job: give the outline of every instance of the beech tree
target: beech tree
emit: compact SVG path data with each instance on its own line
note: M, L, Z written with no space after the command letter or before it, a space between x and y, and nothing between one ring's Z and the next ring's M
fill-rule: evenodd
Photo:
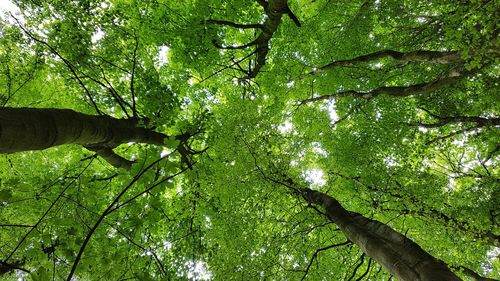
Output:
M2 280L471 280L497 280L500 276L499 118L498 81L498 5L493 1L337 1L247 0L133 1L113 0L107 1L15 0L16 9L4 15L0 27L0 275Z
M187 133L170 137L162 133L158 133L151 129L139 126L139 119L117 119L106 116L92 116L65 109L14 108L2 107L0 111L1 120L0 153L7 153L44 149L64 144L79 144L90 150L94 151L116 168L129 168L134 163L117 155L111 150L120 144L137 142L163 146L167 142L176 144L181 155L186 159L188 155L197 153L186 147L186 142L191 135Z

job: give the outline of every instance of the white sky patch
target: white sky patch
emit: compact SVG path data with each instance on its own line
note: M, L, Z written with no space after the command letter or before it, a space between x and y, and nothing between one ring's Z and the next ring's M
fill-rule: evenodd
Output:
M320 169L315 168L315 169L308 170L303 172L303 175L306 181L311 183L313 185L321 187L322 186L326 185L326 181L324 178L324 172Z
M447 187L446 185L446 190L449 191L455 191L456 189L456 181L453 177L449 177L449 181Z
M293 128L293 125L290 120L286 120L285 122L278 126L278 129L281 134L286 134L291 132Z
M94 33L91 38L91 42L94 44L95 44L103 38L105 34L105 32L103 32L99 27Z
M5 20L9 22L14 23L15 21L11 18L10 13L14 15L23 23L24 21L21 15L20 16L20 11L18 7L8 0L0 0L0 17Z
M161 46L159 47L158 56L158 66L156 67L160 67L169 63L168 55L170 50L170 47L166 46Z
M487 262L482 264L481 267L484 273L484 274L488 274L492 272L493 268L493 262L500 254L500 247L494 247L493 249L487 252L487 256L488 258Z
M170 154L171 152L171 150L165 149L163 149L160 154L161 157L164 157Z
M328 102L328 107L327 107L329 115L330 120L332 124L338 121L339 119L339 118L336 111L335 100L332 100Z
M328 157L329 154L328 153L322 146L321 143L317 142L312 142L314 143L311 143L312 148L314 152L318 155L320 155L324 157Z
M428 129L422 126L418 126L418 131L425 133L428 132Z
M326 104L321 106L320 109L328 111L329 116L331 123L332 124L336 123L339 119L338 115L336 111L336 107L335 100L329 100Z
M425 17L418 17L416 20L416 22L421 23L423 23L427 21Z
M8 0L0 0L0 11L2 11L2 14L6 12L10 12L14 14L19 13L20 11L18 7L10 1ZM2 17L4 16L3 14Z
M384 162L388 168L393 168L391 167L399 166L399 164L394 157L390 156L389 156L385 158L384 157Z
M165 251L169 251L172 247L172 243L169 241L165 241L167 240L163 241L163 248Z
M207 268L205 263L202 261L188 261L184 264L188 269L187 274L187 278L191 280L210 280L212 277L212 275Z

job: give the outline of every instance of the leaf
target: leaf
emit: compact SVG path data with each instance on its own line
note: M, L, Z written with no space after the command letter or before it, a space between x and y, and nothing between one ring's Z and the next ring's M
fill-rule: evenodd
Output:
M13 195L12 190L8 189L3 189L1 190L0 191L0 201L3 202L7 202L11 199Z
M167 147L172 149L177 148L180 142L179 140L175 139L175 136L170 136L165 139L164 143Z
M40 267L42 268L38 268L35 272L31 273L32 280L35 281L44 281L51 280L52 278L50 271L50 270L44 267Z

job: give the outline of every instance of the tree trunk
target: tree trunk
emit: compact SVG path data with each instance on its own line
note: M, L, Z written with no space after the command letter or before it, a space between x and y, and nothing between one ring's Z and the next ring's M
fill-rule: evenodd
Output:
M115 167L128 167L130 163L125 163L126 160L113 153L111 149L121 144L131 142L163 145L164 140L167 136L149 129L138 126L137 120L129 119L118 119L107 116L96 116L79 113L68 109L13 108L0 107L0 153L10 153L33 150L40 150L64 144L78 144L98 153Z
M324 193L308 189L304 189L304 197L309 203L322 206L325 210L329 220L338 225L341 230L349 240L356 244L366 254L376 261L400 281L456 281L460 280L442 261L438 260L432 256L415 243L401 234L395 231L388 226L378 221L367 218L359 214L348 211L341 206L339 202L330 196Z

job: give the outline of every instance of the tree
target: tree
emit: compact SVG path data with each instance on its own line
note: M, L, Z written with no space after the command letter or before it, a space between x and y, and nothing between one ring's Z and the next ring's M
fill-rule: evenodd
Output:
M117 155L111 150L121 144L130 143L142 143L162 145L170 140L166 134L156 132L149 128L138 126L139 120L135 119L117 119L107 116L92 116L65 109L12 108L5 107L0 109L0 128L2 129L0 139L0 153L10 153L24 151L44 149L64 144L79 144L90 150L94 151L116 168L129 168L134 163ZM191 135L188 132L171 138L170 143L179 143L178 148L183 157L187 157L190 152L185 145Z
M500 276L499 170L498 53L498 9L493 1L450 2L446 1L409 2L393 1L205 1L74 1L18 1L14 1L21 11L3 18L0 36L0 198L0 271L3 279L62 280L328 280L491 280Z

